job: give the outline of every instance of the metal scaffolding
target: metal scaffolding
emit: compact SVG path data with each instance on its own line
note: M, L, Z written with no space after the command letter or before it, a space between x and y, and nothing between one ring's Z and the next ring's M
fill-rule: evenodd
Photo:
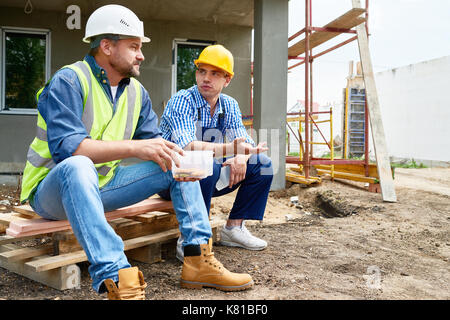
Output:
M300 153L300 157L294 156L290 156L286 157L286 163L291 163L301 165L303 169L305 181L311 181L310 176L310 170L312 165L330 165L331 173L333 178L334 165L356 165L365 166L364 174L369 177L368 139L365 139L365 149L366 153L364 159L360 160L317 158L314 157L312 151L312 145L317 143L312 140L312 131L314 125L323 136L312 117L320 112L312 112L313 98L313 73L312 66L315 59L354 41L358 39L356 35L328 49L313 55L312 49L341 34L356 34L356 30L351 29L364 22L368 34L368 28L367 24L368 18L368 9L369 1L366 0L366 8L353 8L338 18L329 23L323 27L316 27L312 26L312 0L305 0L305 28L288 38L289 42L301 35L305 34L304 39L288 48L289 59L301 60L301 61L289 67L289 70L304 64L305 66L305 111L296 114L304 120L299 123L304 123L304 129L305 139L301 148L304 152ZM324 142L330 147L330 154L333 154L333 144L326 141ZM364 127L368 129L368 120L366 117ZM292 175L287 179L292 181ZM367 110L367 103L365 107Z
M319 181L316 176L311 180L311 169L313 165L319 174L330 173L332 177L369 182L372 186L376 184L381 188L371 188L376 191L381 191L384 201L396 202L396 197L381 115L370 53L368 43L368 34L369 0L365 0L365 8L362 8L360 0L352 0L352 9L326 25L322 27L313 27L312 22L312 0L305 0L305 27L290 37L289 42L305 33L304 39L288 47L288 59L302 60L287 69L291 69L304 64L305 68L305 112L298 112L299 122L299 136L301 136L301 126L304 122L304 151L300 157L286 156L286 163L296 164L300 167L291 172L286 171L286 180L309 184ZM366 134L364 151L365 155L363 160L351 159L342 159L314 158L312 151L312 145L316 142L312 141L313 125L317 126L312 116L318 113L312 111L313 99L313 74L312 66L315 59L354 41L358 41L359 50L365 86L365 106L364 129ZM313 54L312 49L342 34L357 34L347 40L317 54ZM371 125L375 152L376 164L369 164L368 143L368 132L369 120ZM325 141L333 155L333 144ZM298 175L303 170L304 176ZM377 170L372 170L374 165Z

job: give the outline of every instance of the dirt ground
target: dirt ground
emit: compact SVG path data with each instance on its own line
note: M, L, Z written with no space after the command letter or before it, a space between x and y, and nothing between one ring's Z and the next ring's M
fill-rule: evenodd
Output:
M358 300L429 299L450 300L450 169L434 168L419 169L395 169L395 184L398 201L394 203L383 202L380 194L368 192L363 183L324 180L318 187L305 187L295 184L282 191L271 192L263 222L250 222L246 225L254 234L267 240L269 245L265 250L258 252L215 245L214 249L217 258L231 271L250 273L255 281L254 287L248 291L228 293L210 289L192 290L179 288L181 265L173 256L154 264L132 263L142 270L147 283L147 298L157 300L207 300L211 299L258 300L306 300L330 299ZM81 289L59 291L0 268L0 299L16 300L27 299L43 299L56 300L105 299L105 295L98 295L90 288L91 282L87 271L88 263L81 263L82 277ZM214 199L213 218L224 219L231 206L234 194ZM8 200L0 206L0 210L7 211L9 205L16 205L17 195L14 189L3 186L0 190L0 200ZM298 204L291 203L292 196L298 196Z

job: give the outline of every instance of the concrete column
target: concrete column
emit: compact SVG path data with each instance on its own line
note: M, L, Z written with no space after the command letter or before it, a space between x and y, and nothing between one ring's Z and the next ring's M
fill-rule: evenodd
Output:
M255 0L254 5L254 112L254 127L258 135L258 141L267 141L269 148L268 154L272 160L275 172L271 190L279 190L285 188L285 156L286 142L287 84L288 40L288 0Z

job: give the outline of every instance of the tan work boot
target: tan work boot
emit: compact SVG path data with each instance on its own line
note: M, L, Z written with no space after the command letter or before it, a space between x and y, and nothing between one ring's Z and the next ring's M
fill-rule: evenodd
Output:
M132 267L130 268L120 269L118 272L119 279L118 284L118 288L115 283L112 279L106 279L104 283L108 291L108 300L145 300L145 289L147 285L144 280L143 273L139 271L137 267Z
M203 287L210 287L225 291L238 291L247 289L253 287L253 282L252 277L248 274L233 273L227 270L213 255L211 244L203 244L199 246L186 246L184 252L184 261L180 283L181 287L188 288L200 289Z

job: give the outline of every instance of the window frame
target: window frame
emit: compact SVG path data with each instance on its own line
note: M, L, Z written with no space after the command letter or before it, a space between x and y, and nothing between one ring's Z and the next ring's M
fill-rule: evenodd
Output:
M172 66L171 89L171 95L174 95L177 91L177 63L178 45L181 44L181 45L206 46L212 45L216 43L216 41L210 40L194 40L186 39L176 38L173 40L172 47Z
M2 26L0 29L0 33L1 37L0 42L0 114L17 115L37 115L37 108L11 108L7 110L5 108L5 101L6 79L5 81L6 73L5 67L6 61L6 33L11 33L34 34L44 35L46 43L45 58L45 82L49 81L51 74L51 31L48 29L32 28L12 27L6 26Z

